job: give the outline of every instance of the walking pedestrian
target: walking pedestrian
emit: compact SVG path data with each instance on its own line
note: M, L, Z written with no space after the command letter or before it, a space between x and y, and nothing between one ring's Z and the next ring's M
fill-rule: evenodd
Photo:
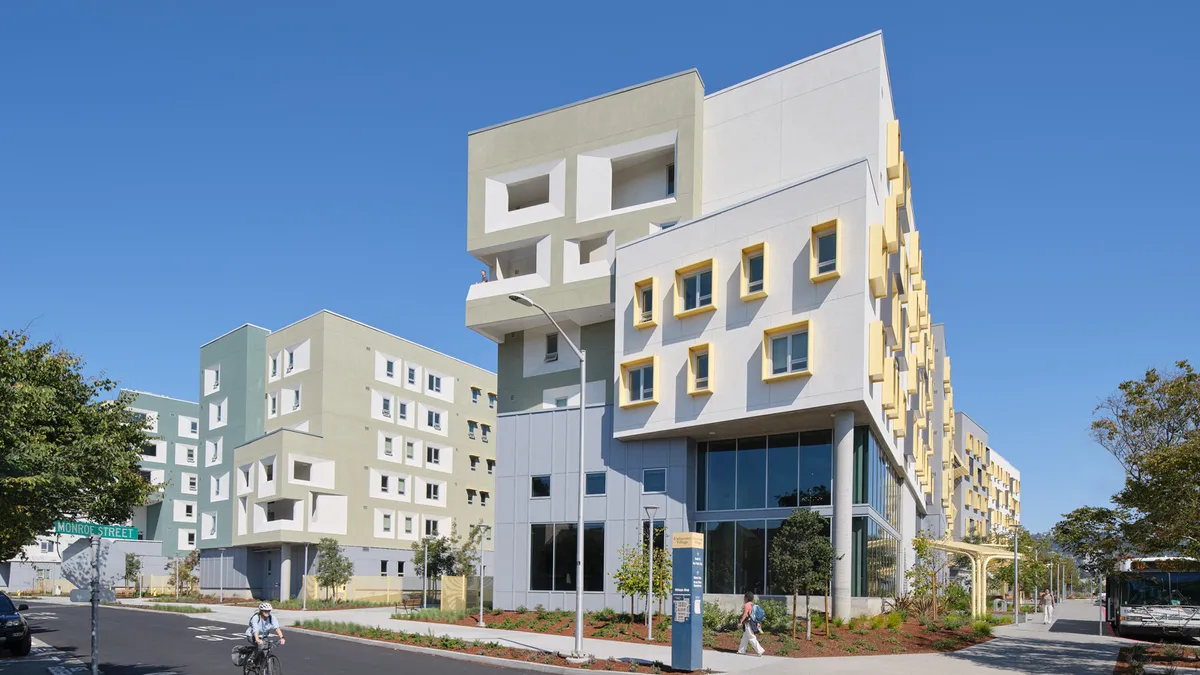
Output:
M1054 598L1052 592L1048 589L1046 589L1043 595L1043 606L1044 612L1043 623L1045 624L1053 622Z
M748 644L753 647L757 655L761 657L765 651L761 646L755 634L761 630L760 625L765 615L764 610L754 602L755 597L753 592L747 591L744 595L743 613L739 622L742 628L743 633L738 652L740 654L745 655Z

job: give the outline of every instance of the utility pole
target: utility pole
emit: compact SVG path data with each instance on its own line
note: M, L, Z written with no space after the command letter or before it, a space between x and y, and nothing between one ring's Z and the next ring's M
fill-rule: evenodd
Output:
M652 629L653 613L653 599L654 595L653 582L654 552L655 526L654 515L659 507L655 505L648 505L644 507L649 520L648 545L648 578L647 611L647 641L653 641ZM576 583L582 588L582 579L577 579ZM582 538L583 534L581 530L578 537Z
M304 568L302 578L303 589L302 598L302 611L306 611L307 591L307 579L309 567L308 564L308 543L305 543L304 548Z
M479 568L478 572L479 576L479 618L478 627L485 627L484 618L483 588L484 582L484 549L483 551L484 538L489 527L481 524L476 526L480 529L479 556Z
M92 537L92 545L94 553L95 573L91 603L91 671L92 675L99 675L98 642L98 610L100 602L101 584L101 536L95 533Z
M1018 525L1014 524L1013 528L1014 542L1013 552L1014 590L1014 625L1019 625L1020 621L1020 611L1021 605L1019 591L1019 554L1018 550L1019 538L1019 532Z
M428 566L428 534L423 540L424 547L423 562L423 571L422 575L423 583L422 608L427 609Z

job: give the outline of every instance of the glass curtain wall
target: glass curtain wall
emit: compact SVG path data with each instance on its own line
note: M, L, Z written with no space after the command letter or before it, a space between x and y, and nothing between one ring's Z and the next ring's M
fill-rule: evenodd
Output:
M894 528L899 529L899 514L901 498L901 483L887 461L883 451L868 427L857 427L855 431L855 444L853 498L854 504L864 504L870 506L880 517Z
M888 530L873 518L860 516L853 519L852 528L852 566L851 589L852 595L856 597L893 597L900 586L898 576L900 572L900 541Z
M575 591L575 571L577 536L576 523L562 524L532 524L530 540L530 589L536 591ZM584 592L602 592L604 588L604 522L591 522L584 525Z
M699 444L697 480L697 511L742 510L804 506L827 506L831 504L832 458L832 430L815 431L741 438Z
M779 519L759 520L746 520L696 523L694 531L705 534L705 592L717 594L742 594L748 590L761 595L785 595L786 591L775 586L771 581L769 567L769 554L772 537L778 533L783 521ZM826 519L825 535L829 537L832 529Z

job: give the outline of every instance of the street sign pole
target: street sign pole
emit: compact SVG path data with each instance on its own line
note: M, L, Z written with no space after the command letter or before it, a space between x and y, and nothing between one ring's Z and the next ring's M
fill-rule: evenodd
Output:
M97 534L91 537L95 560L95 577L93 582L91 628L91 675L99 675L98 660L98 611L100 599L101 579L101 559L100 554L101 536Z

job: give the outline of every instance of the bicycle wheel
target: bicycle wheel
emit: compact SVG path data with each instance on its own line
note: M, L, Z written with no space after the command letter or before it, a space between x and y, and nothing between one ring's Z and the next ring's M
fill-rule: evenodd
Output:
M273 655L270 655L265 665L265 675L283 675L282 667L277 657Z

